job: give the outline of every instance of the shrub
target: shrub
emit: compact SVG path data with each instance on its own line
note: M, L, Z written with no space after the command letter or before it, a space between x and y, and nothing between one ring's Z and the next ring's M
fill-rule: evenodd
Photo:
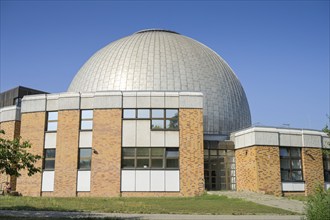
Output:
M304 219L311 220L330 220L330 189L326 190L321 186L317 186L315 189L315 193L311 196L309 196L307 203L305 207L306 218Z

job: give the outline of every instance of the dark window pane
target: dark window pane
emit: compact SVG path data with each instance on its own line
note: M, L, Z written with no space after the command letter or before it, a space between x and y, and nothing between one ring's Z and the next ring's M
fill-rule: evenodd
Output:
M134 159L123 159L122 162L122 167L125 168L134 168L135 167L134 163Z
M330 182L330 171L324 171L324 174L325 182Z
M55 158L55 151L56 153L55 149L46 149L45 152L45 158Z
M123 150L123 157L134 157L135 155L135 148L122 148Z
M292 174L292 180L295 181L302 181L302 171L293 171Z
M152 120L152 129L164 129L164 120Z
M292 169L301 169L301 160L292 160Z
M137 159L137 168L149 168L149 159Z
M163 168L163 159L152 159L151 162L151 167L154 168Z
M290 169L290 163L289 159L281 159L280 161L280 165L281 169Z
M210 150L210 155L217 155L217 150Z
M151 153L152 157L163 157L164 155L164 148L151 148Z
M300 157L300 148L290 148L291 153L291 157Z
M150 110L148 109L138 109L138 118L150 118Z
M177 158L179 157L179 153L178 149L173 149L170 148L166 149L166 158Z
M328 159L329 160L324 160L324 169L326 170L330 170L330 160Z
M137 148L137 157L149 157L149 148Z
M166 129L178 129L178 120L176 119L172 120L166 120Z
M91 160L89 159L80 159L79 164L79 169L90 169L91 167Z
M289 152L287 148L280 148L280 156L289 156Z
M44 165L44 169L49 169L53 170L55 166L55 160L45 160Z
M83 149L84 148L80 149L80 158L86 158L91 157L92 149L89 148Z
M178 159L167 159L166 162L166 167L169 168L178 168L179 167L179 163Z
M289 179L289 171L281 171L281 180L284 181L288 181Z
M134 109L124 109L123 114L123 118L136 118L136 110Z
M152 118L164 118L164 109L152 109Z
M81 114L81 119L93 119L93 110L82 110L81 112L82 116Z
M204 156L208 156L209 155L209 151L208 150L204 150Z
M167 109L166 112L166 117L167 119L172 118L178 118L178 110L176 109Z

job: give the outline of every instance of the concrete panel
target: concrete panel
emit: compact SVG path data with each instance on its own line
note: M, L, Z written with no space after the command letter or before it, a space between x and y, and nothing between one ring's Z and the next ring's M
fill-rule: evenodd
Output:
M179 107L182 108L203 108L203 97L202 93L186 92L181 92L180 94L179 103Z
M49 111L58 111L58 106L59 94L47 94L46 98L47 98L46 106L46 110Z
M311 147L320 148L322 147L322 143L321 136L311 135L309 135L303 134L302 139L303 137L303 147Z
M16 106L9 106L0 109L0 122L11 121L20 121L21 119L21 108Z
M136 104L137 108L151 108L151 99L150 97L151 93L149 92L137 92L137 102Z
M93 105L94 109L113 108L121 108L122 106L122 93L120 92L96 92L94 95L94 100Z
M54 176L55 172L53 171L43 171L42 178L42 191L44 192L51 191L49 192L54 191Z
M179 147L179 131L165 131L165 146L168 147Z
M135 171L133 170L122 170L121 173L121 191L135 191L135 184L136 186L135 179Z
M137 170L136 173L136 191L150 191L150 170L145 170L147 171L141 170L143 171Z
M163 170L154 171L152 170L150 174L150 191L165 191L165 171Z
M80 109L93 109L94 107L94 93L83 93L81 94L80 103Z
M125 147L135 147L136 145L136 120L123 120L122 139L122 146Z
M148 147L150 146L151 138L150 121L151 120L137 120L136 123L136 130L137 134L136 141L136 146L141 147Z
M264 132L255 132L255 144L258 145L264 145L279 146L279 140L278 133Z
M297 147L301 147L302 145L302 137L301 135L289 134L280 134L280 146Z
M180 184L179 171L167 171L169 170L165 171L165 191L179 191L180 189Z
M92 146L92 131L82 131L80 132L79 141L79 147L82 148L91 148Z
M31 95L23 97L21 107L21 111L22 113L35 112L45 111L46 109L46 95L44 94L40 94L38 95Z
M90 191L91 173L91 171L78 171L77 182L77 191L80 192L86 192Z
M165 145L165 132L163 131L151 131L151 147L164 147Z
M79 109L80 107L80 94L78 93L63 93L59 94L59 99L58 104L59 110L66 110Z
M165 93L163 92L151 92L151 108L165 108Z
M123 92L123 108L136 108L137 106L137 101L136 92Z
M304 191L305 189L305 183L301 182L303 183L287 182L282 182L282 191Z
M56 148L57 134L56 132L52 132L50 133L45 133L45 144L44 148L47 149L49 149Z
M245 135L244 136L244 145L247 146L251 146L255 144L255 133L249 133Z
M179 96L165 96L165 108L179 108Z

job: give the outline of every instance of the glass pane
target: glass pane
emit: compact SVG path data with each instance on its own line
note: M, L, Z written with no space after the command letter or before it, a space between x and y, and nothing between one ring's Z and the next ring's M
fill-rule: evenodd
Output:
M81 130L92 130L93 126L93 121L81 121Z
M205 150L204 151L204 156L208 156L209 153L207 149Z
M168 148L170 149L166 149L166 158L178 158L179 157L179 153L178 149L174 149Z
M58 120L58 112L48 112L48 120Z
M210 155L217 155L217 150L210 150Z
M330 182L330 171L326 171L324 172L325 182Z
M138 111L138 118L150 118L150 110L148 109L140 109L136 110Z
M135 148L122 148L123 150L123 157L135 157Z
M137 157L149 157L149 148L137 148Z
M227 150L227 156L235 156L235 152L232 150Z
M302 171L293 171L292 174L292 180L295 181L302 181Z
M164 118L164 109L152 109L152 118Z
M45 160L44 165L44 169L54 169L55 165L55 160Z
M178 168L179 167L179 163L178 159L167 159L166 162L166 167L169 168Z
M123 159L122 162L122 167L125 168L134 168L134 159Z
M151 167L154 168L163 168L163 159L152 159L151 162Z
M151 155L154 157L163 157L164 155L164 148L151 148Z
M81 159L79 162L79 169L90 169L91 167L91 160L89 159Z
M152 120L152 129L164 129L164 120Z
M280 148L280 156L289 156L289 153L288 148Z
M55 158L55 151L56 153L55 149L48 149L46 150L45 151L45 158Z
M281 171L281 180L284 181L288 181L289 179L289 171Z
M301 160L292 160L292 169L301 169Z
M280 167L283 169L290 169L290 163L288 159L281 159L280 162Z
M82 116L81 114L81 119L93 119L93 110L82 110L81 112Z
M86 149L82 149L78 150L80 151L80 158L90 158L91 157L92 149L88 148Z
M326 170L330 170L330 160L324 160L324 169Z
M56 131L57 129L57 122L48 122L47 125L47 131Z
M123 118L136 118L136 113L135 109L124 109L123 114Z
M166 129L178 129L179 125L178 124L178 120L176 119L172 120L166 120Z
M300 148L290 148L291 153L291 157L300 157Z
M177 120L178 116L178 110L176 109L167 109L166 112L166 118L176 118Z
M137 159L137 168L148 168L149 166L149 159Z

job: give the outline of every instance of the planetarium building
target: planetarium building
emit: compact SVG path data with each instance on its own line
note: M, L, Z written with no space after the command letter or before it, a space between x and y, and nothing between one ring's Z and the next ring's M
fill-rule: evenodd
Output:
M11 183L22 195L41 196L191 196L203 194L204 190L247 190L278 195L289 193L300 193L309 194L317 183L329 187L330 162L328 154L322 154L328 146L328 137L320 131L269 127L251 127L251 118L248 101L243 88L237 77L227 63L216 53L201 43L172 31L151 29L140 31L111 43L98 51L84 64L72 80L67 92L56 94L47 94L36 90L37 95L14 96L12 91L1 93L1 102L9 101L7 105L1 105L0 114L1 129L5 130L8 138L21 136L32 143L31 151L36 154L43 155L43 160L38 162L38 166L42 167L42 172L29 177L25 172L18 179L12 178ZM0 178L9 178L3 175Z

